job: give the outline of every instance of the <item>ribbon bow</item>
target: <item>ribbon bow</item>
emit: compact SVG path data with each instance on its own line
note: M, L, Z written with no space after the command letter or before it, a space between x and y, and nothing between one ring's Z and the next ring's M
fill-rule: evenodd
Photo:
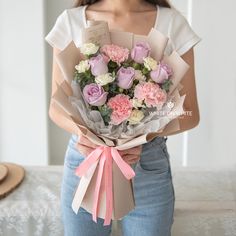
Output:
M107 146L99 146L94 150L92 151L80 165L76 168L75 173L76 175L81 177L85 175L92 165L98 164L98 171L94 196L93 203L93 209L92 211L93 221L97 222L97 213L99 205L99 199L100 193L102 190L101 185L103 173L105 174L105 183L106 205L106 212L105 216L104 225L109 225L111 221L112 217L113 207L113 200L112 177L112 164L114 160L124 176L128 180L132 179L135 175L135 173L131 167L124 161L116 148ZM77 210L78 210L80 206L77 206ZM82 193L85 194L85 192Z

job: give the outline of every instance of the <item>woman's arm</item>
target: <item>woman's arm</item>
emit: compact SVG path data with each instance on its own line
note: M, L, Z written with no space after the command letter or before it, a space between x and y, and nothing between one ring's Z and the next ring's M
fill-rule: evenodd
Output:
M52 86L51 95L53 95L55 91L56 87L56 81L61 75L61 74L58 64L57 64L55 59L57 54L60 53L60 50L55 47L53 49L53 58L52 73Z
M185 87L180 91L180 95L182 95L186 94L186 97L184 103L184 110L187 112L181 116L177 118L179 120L180 126L180 130L179 130L175 132L168 133L164 131L158 136L165 136L172 135L183 132L187 130L189 130L195 127L199 124L200 118L198 103L195 79L194 58L194 51L192 47L190 50L181 56L190 66L189 70L188 71L185 75L181 82L181 84Z
M58 109L58 105L53 102L53 99L50 99L49 111L48 112L50 119L56 124L63 129L64 129L71 133L74 133L74 126L71 120L65 115L63 110ZM63 76L59 67L57 63L56 62L56 55L61 51L55 47L53 49L53 56L52 75L52 81L51 98L55 92L57 88L57 83L58 85L61 84L63 81ZM54 107L57 106L57 108Z
M52 80L51 87L52 85L51 90L51 97L49 98L51 98L54 93L55 93L56 89L56 82L61 75L61 73L58 65L57 64L55 59L57 54L61 51L60 50L54 47L53 50L53 54L52 71ZM52 119L50 120L52 120L57 124L53 115L54 110L52 106L52 99L50 99L49 112L48 110L49 117Z

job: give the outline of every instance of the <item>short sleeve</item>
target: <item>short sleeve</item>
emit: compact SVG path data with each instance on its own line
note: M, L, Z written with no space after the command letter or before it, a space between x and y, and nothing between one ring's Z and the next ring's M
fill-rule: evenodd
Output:
M45 40L53 47L55 47L61 50L65 49L66 46L71 42L72 38L71 29L68 14L67 10L64 10L57 18L55 23L50 32L45 36Z
M180 12L176 10L174 15L173 16L170 28L170 36L174 49L180 54L178 55L182 55L194 46L201 41L201 39L194 31L191 27L187 20Z

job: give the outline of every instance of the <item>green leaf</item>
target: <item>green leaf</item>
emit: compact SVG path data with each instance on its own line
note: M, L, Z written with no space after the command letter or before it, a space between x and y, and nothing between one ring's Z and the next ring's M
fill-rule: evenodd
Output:
M132 66L135 70L141 70L142 66L142 65L136 62L134 62L133 61Z
M143 67L142 70L143 75L147 75L149 72L149 70L145 67Z
M167 92L169 92L170 86L174 83L170 80L172 79L168 79L166 80L161 84L161 88L165 90Z
M105 104L103 105L98 107L98 109L100 112L105 124L108 125L109 121L110 121L110 117L112 112L112 109L110 108Z
M74 79L80 86L82 91L84 87L88 84L93 83L95 82L95 78L92 74L90 70L87 71L83 73L79 73L77 70L74 75Z
M124 92L124 89L119 87L119 92L122 93Z
M103 89L107 92L109 92L109 84L107 84L103 86Z

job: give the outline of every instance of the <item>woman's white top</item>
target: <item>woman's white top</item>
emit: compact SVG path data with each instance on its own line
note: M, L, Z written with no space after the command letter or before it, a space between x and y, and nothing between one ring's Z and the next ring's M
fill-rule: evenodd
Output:
M169 8L161 7L157 5L157 15L154 27L169 38L168 44L166 49L169 54L172 50L176 50L180 55L182 55L202 40L193 30L189 24L186 18L177 10L173 8ZM81 37L80 30L85 27L87 27L87 23L85 11L87 5L66 9L58 16L56 21L50 32L46 35L45 40L53 47L55 47L61 50L65 49L68 44L73 40L76 46L79 47L81 46Z

